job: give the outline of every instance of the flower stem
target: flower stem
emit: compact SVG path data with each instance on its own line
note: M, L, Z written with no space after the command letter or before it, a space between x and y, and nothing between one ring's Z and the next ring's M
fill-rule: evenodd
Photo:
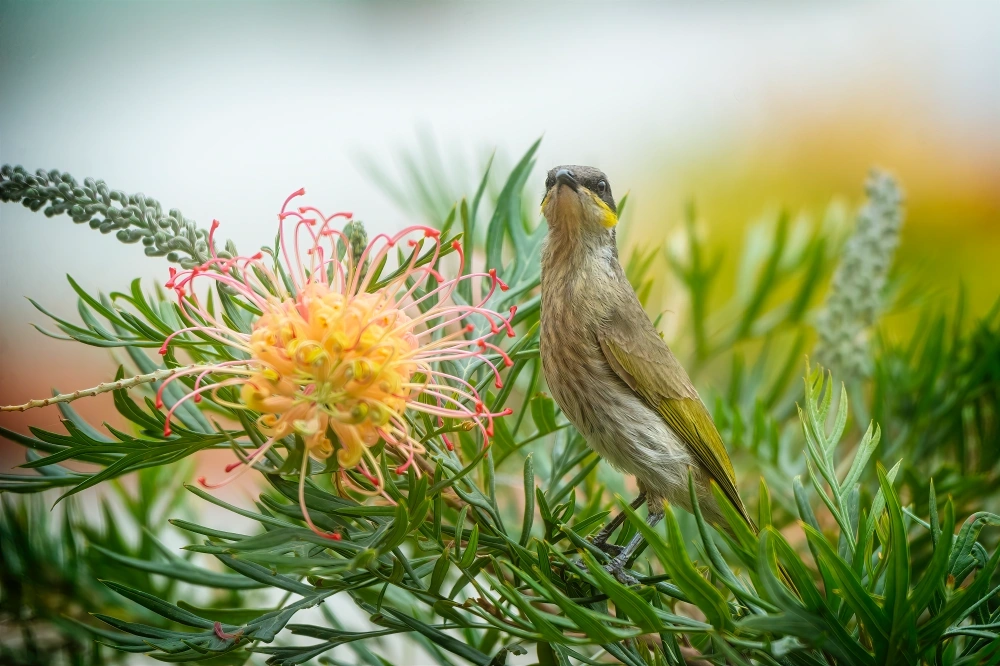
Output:
M91 388L79 390L72 393L60 394L44 399L35 399L23 404L0 406L0 412L23 412L29 409L48 406L53 404L70 402L85 397L89 397L112 391L131 388L135 386L162 380L168 378L176 373L193 370L197 367L193 364L188 366L158 370L150 373L122 379L114 382L103 383Z

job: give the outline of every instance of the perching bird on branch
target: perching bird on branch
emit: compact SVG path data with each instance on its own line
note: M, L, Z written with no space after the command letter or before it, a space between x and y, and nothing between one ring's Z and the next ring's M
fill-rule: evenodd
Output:
M685 371L646 315L619 262L615 232L617 209L606 175L592 166L561 166L548 171L542 211L550 226L541 259L542 274L541 357L545 378L556 402L589 445L614 467L637 478L640 494L632 506L647 502L651 526L663 517L663 499L689 510L688 469L693 470L701 509L709 523L725 524L709 485L714 481L752 529L757 531L738 493L733 466L714 423ZM638 535L622 550L606 541L625 518L620 513L593 540L594 545L615 556L608 568L620 578L629 578L622 570L643 541Z

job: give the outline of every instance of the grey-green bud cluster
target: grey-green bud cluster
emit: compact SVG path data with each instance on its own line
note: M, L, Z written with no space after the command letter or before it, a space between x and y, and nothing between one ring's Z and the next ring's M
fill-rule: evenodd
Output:
M356 260L361 256L368 244L368 236L363 224L360 220L355 220L347 223L344 228L344 233L350 244L352 257Z
M44 210L44 214L49 217L67 213L75 223L85 223L105 234L115 232L118 240L125 243L142 243L146 256L166 256L169 261L181 264L185 268L190 268L209 260L208 233L193 221L184 217L178 209L172 209L165 215L159 201L140 193L130 195L118 190L111 190L103 180L85 179L82 187L71 174L55 170L47 171L40 169L32 174L21 166L3 165L0 169L0 201L21 203L33 211ZM219 256L228 257L226 252L219 252Z
M350 245L350 255L352 259L352 264L358 261L364 252L368 244L368 236L363 223L359 220L352 220L345 225L343 232ZM360 273L363 275L367 269L368 259L360 266ZM351 271L357 270L357 266L351 265Z
M873 170L866 184L867 202L858 213L856 229L846 243L832 282L826 302L816 321L819 338L815 353L818 361L847 381L870 375L871 364L867 334L879 315L889 272L899 240L903 219L902 194L895 179L884 172Z

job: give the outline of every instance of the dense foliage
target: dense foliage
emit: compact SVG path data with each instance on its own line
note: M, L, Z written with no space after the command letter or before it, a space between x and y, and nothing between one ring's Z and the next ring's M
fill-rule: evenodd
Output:
M545 392L538 355L539 253L545 230L526 188L537 144L498 181L489 167L473 197L442 210L449 197L419 175L393 192L411 201L480 268L496 268L510 288L490 304L496 311L519 304L503 389L495 389L482 361L461 368L494 412L510 406L514 415L496 421L491 447L476 432L414 417L410 424L428 450L428 473L393 474L386 456L379 457L390 503L339 491L324 464L310 462L304 500L313 522L344 537L333 542L305 527L297 493L303 441L289 436L256 467L267 486L252 507L235 506L178 479L190 478L189 456L206 449L232 449L243 458L266 439L250 416L206 395L199 407L184 402L171 433L165 436L163 410L151 397L158 381L127 388L127 377L220 357L225 351L189 332L174 339L180 351L155 360L147 353L184 325L177 307L158 287L94 296L70 280L79 298L79 324L50 313L59 338L125 351L132 367L120 369L113 402L129 428L98 430L61 402L65 432L0 433L26 449L28 474L3 474L1 613L23 636L1 654L13 663L108 663L137 652L166 661L220 664L391 663L405 639L408 663L678 664L697 659L713 664L981 664L1000 660L1000 611L994 579L1000 556L985 527L1000 524L994 509L1000 427L1000 310L968 326L961 308L946 316L935 303L924 304L925 322L902 340L881 329L876 321L915 289L889 269L902 215L899 193L890 177L875 177L858 227L887 239L884 250L850 240L850 228L783 216L750 229L735 288L719 284L720 258L702 236L694 208L688 209L678 244L628 254L627 273L644 301L663 283L687 297L676 344L732 452L743 492L763 529L755 536L734 515L731 536L694 515L667 510L664 529L653 530L624 502L626 482L591 452ZM82 188L69 175L2 168L0 198L81 222L180 261L208 253L208 237L178 213L163 217L159 203L141 195L127 197L89 179ZM614 540L621 545L641 530L649 544L629 565L639 584L624 587L600 566L609 558L586 539L619 509L630 516ZM116 490L103 498L104 521L85 516L75 493L105 482ZM254 529L235 533L223 520L201 525L201 502L254 521ZM233 325L246 325L249 310L223 288L214 297ZM349 600L370 619L367 630L347 630L335 611ZM193 377L169 385L166 409L193 388ZM45 512L36 494L59 491L61 513ZM163 543L168 530L189 540L182 555ZM804 362L811 351L832 364L836 377ZM59 464L68 461L88 462L95 471L79 472ZM847 319L856 327L845 335L828 330ZM134 473L139 480L133 493L120 477ZM296 622L295 614L313 608L309 623ZM861 305L846 289L860 289L868 299ZM454 438L455 451L441 444L444 433Z

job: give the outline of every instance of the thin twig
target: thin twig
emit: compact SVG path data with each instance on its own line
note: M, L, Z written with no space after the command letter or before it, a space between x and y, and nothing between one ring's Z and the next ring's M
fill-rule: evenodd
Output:
M70 402L85 397L90 397L112 391L131 388L140 385L166 379L177 373L197 369L197 365L193 364L183 367L163 369L150 373L119 380L114 382L104 383L92 388L79 390L72 393L60 394L44 399L35 399L23 404L0 406L0 412L23 412L29 409L48 406L53 404Z

